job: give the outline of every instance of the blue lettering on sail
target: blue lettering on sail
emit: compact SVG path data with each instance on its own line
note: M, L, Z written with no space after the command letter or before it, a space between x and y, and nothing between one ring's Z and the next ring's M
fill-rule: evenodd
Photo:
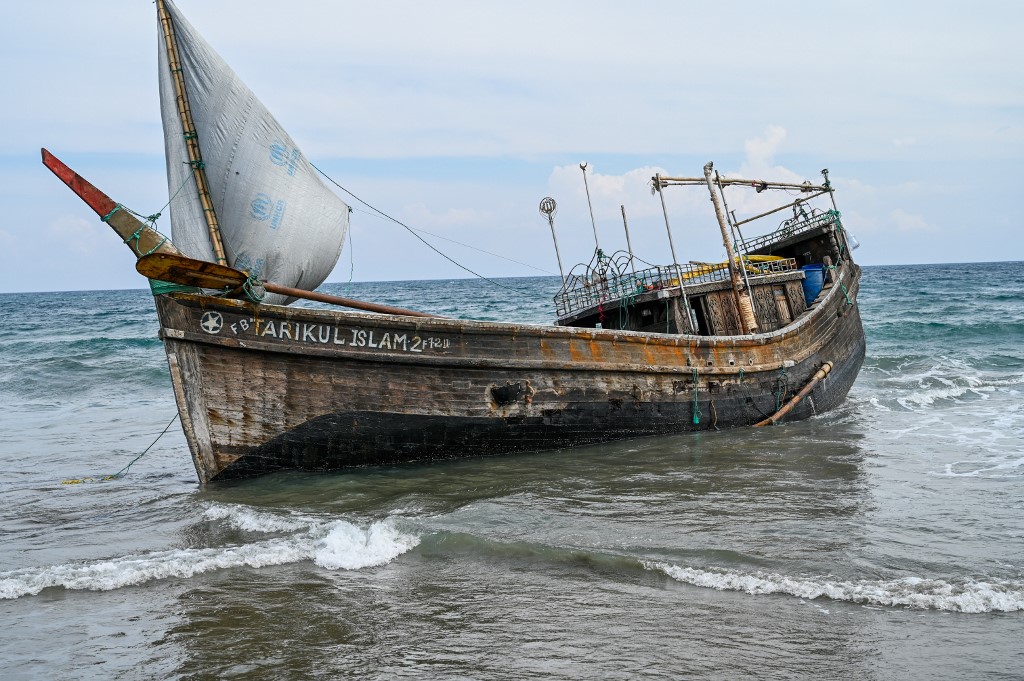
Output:
M288 175L294 176L300 155L299 149L289 147L279 140L275 140L269 149L269 156L272 163L279 166L286 167Z
M237 269L242 270L254 276L260 276L263 270L265 263L265 258L258 258L254 262L249 254L238 254L235 258L232 266Z
M275 201L268 195L264 193L258 193L251 203L250 210L250 214L253 219L263 222L270 220L270 227L275 230L279 228L281 224L287 203L282 200Z

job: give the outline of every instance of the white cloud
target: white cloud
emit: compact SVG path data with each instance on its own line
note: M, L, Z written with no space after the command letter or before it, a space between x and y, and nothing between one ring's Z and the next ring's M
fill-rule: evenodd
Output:
M1024 60L1024 41L1017 40L1024 4L1007 2L994 13L963 4L936 12L924 2L820 5L815 12L786 13L771 5L731 4L706 11L686 3L661 3L656 14L622 2L474 2L293 3L285 10L270 0L210 2L179 0L179 7L321 166L337 160L346 186L383 198L413 223L527 261L532 255L530 238L548 238L535 206L546 192L559 200L558 228L564 251L588 252L594 246L578 160L592 160L591 188L601 244L623 241L619 204L626 205L634 244L657 255L666 248L661 206L646 184L655 172L700 176L704 160L717 157L720 173L768 179L818 179L818 163L831 165L844 216L860 215L868 229L877 224L874 254L913 259L1005 258L995 221L979 221L964 196L985 195L995 216L1015 215L1014 190L1024 149L1020 89L1009 88ZM111 271L44 250L45 240L65 240L79 255L110 236L98 222L91 231L63 216L95 220L38 165L38 146L45 144L122 203L151 213L166 200L155 78L156 26L152 3L54 1L22 4L0 27L0 40L25 68L0 69L0 90L19 94L1 113L0 200L9 209L0 242L7 263L27 263L19 275L0 271L0 287L105 286L115 274L137 286L125 247L110 242ZM697 187L665 191L680 256L711 259L720 248L706 191ZM392 252L395 230L357 215L366 232L362 253L357 235L357 268L365 278L437 277L432 255L397 266ZM929 226L943 235L968 223L980 237L969 244L930 239L926 250L896 250L893 240ZM765 196L729 189L730 209L752 211ZM779 40L779 35L828 36L827 59L808 59L816 48L805 40ZM713 55L714 69L684 68L701 54ZM385 254L368 266L358 262L372 247ZM116 43L92 39L103 32L119 35ZM116 88L94 88L97 74ZM43 255L54 269L42 275ZM968 163L988 171L971 174Z
M745 142L746 158L740 172L747 177L757 178L776 169L772 167L775 155L785 141L787 134L785 129L777 125L772 125L767 128L763 137L750 139Z
M900 208L896 208L888 213L889 222L902 232L934 231L934 226L928 223L922 216L909 213Z
M660 204L651 191L651 180L656 174L669 175L667 170L654 166L642 166L618 175L603 173L591 163L586 170L591 200L594 207L595 218L621 220L620 206L625 206L628 218L648 217L661 214ZM548 180L548 191L558 202L563 215L570 210L574 212L587 211L586 188L579 165L555 166Z

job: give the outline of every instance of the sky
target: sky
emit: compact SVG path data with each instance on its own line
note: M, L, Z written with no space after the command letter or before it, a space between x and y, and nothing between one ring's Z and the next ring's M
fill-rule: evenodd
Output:
M708 160L723 174L770 180L820 180L819 170L828 167L844 224L862 245L854 256L864 265L1023 260L1021 187L1024 181L1024 6L1018 2L766 2L474 1L176 0L179 8L283 124L309 159L350 192L409 226L461 265L488 277L558 274L549 226L537 206L546 195L559 202L555 222L565 268L590 259L595 245L580 164L585 161L600 247L609 252L626 248L620 206L625 206L635 253L649 262L671 263L661 205L648 186L652 175L699 176ZM156 212L168 201L157 90L157 25L151 0L52 0L8 6L1 26L0 199L0 292L144 288L129 249L41 164L38 149L46 147L116 200L144 215ZM345 195L353 206L351 238L328 282L460 278L472 276L430 250L408 232ZM721 259L725 254L706 190L672 188L664 193L679 261ZM748 193L730 191L727 200L740 218L759 207ZM779 226L768 219L761 233ZM170 232L166 216L156 226Z

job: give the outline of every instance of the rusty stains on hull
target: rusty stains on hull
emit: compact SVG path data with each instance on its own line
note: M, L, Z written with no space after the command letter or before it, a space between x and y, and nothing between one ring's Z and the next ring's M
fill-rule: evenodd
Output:
M784 329L756 336L709 337L400 317L331 310L295 309L185 294L157 296L157 307L183 425L201 481L258 474L285 468L333 470L362 465L559 448L649 435L748 425L761 421L776 410L781 375L784 369L791 394L799 389L829 360L834 370L787 417L802 418L838 405L851 386L864 356L863 333L855 302L858 277L850 275L847 290L853 305L834 289L809 312ZM703 420L694 424L694 391Z

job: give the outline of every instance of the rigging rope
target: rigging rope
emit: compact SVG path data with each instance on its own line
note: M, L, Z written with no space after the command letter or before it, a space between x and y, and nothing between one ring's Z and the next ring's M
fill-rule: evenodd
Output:
M837 210L829 210L825 214L832 218L840 235L838 240L839 254L839 261L842 261L843 257L844 229L841 222L841 213ZM836 265L831 265L826 268L831 271L833 281L837 280L843 292L848 306L852 306L853 302L850 297L844 282L837 277L838 270Z
M317 166L311 162L310 165L330 182L360 203L384 218L402 227L432 250L453 264L467 272L500 288L525 296L523 292L516 289L499 283L478 273L459 263L435 247L418 234L415 230L404 223L371 205L338 183Z
M61 482L65 485L78 484L88 482L101 482L119 479L125 476L132 465L142 458L161 438L169 429L179 415L176 413L169 423L165 426L163 430L150 445L125 466L116 473L100 477L100 478L87 477L76 479L68 479Z
M557 274L524 262L520 261L468 244L419 228L409 228L415 231L423 233L470 249L526 267L551 276L560 276ZM355 209L359 212L372 217L380 218L380 216L365 210Z

